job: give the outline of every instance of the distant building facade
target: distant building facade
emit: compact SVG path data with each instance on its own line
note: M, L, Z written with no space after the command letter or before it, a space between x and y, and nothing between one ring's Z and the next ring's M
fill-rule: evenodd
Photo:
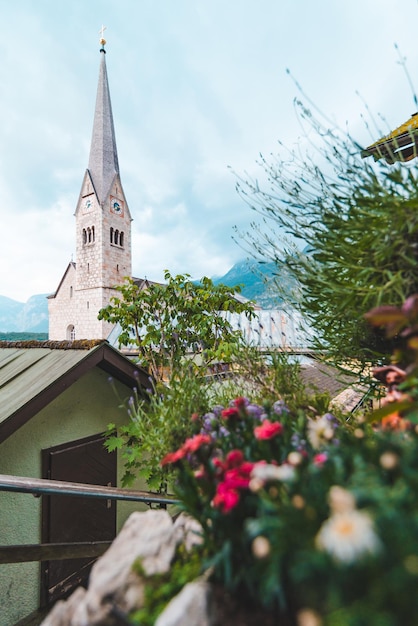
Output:
M112 328L112 324L98 319L98 311L109 304L111 296L117 294L115 286L122 284L126 276L132 276L131 229L131 216L121 183L105 57L104 43L100 51L101 59L92 137L88 167L85 174L75 212L76 224L76 262L70 262L55 293L48 297L49 325L49 340L106 339Z

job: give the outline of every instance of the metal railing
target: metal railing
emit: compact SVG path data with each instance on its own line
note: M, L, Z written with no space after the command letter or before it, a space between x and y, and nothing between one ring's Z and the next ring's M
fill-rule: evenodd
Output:
M150 506L155 504L163 508L171 504L179 504L178 500L170 496L162 496L156 493L95 485L52 480L13 476L0 474L0 491L24 493L31 494L37 497L48 495L73 496L111 500L131 501L144 503ZM111 542L96 541L97 542L76 542L72 543L16 545L0 546L0 564L36 561L63 560L90 557L94 558L102 555L110 545Z

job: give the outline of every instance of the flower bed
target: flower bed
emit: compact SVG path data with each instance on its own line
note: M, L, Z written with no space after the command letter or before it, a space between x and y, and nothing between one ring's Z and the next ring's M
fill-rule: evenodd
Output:
M413 426L400 430L376 428L364 420L338 421L331 413L311 417L307 411L291 412L282 401L264 406L255 405L245 398L237 398L226 408L217 407L204 417L193 416L196 434L162 460L162 464L175 464L178 470L176 489L185 509L202 524L205 567L213 567L213 579L249 606L261 608L300 624L313 624L385 626L418 624L418 599L416 589L418 579L418 434Z

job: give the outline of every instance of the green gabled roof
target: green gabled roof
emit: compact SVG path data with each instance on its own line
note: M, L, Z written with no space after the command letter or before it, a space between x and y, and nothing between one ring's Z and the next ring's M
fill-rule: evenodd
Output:
M69 342L0 342L0 443L18 429L92 368L99 367L111 376L131 388L136 387L139 391L149 386L148 373L136 365L104 341L82 341Z

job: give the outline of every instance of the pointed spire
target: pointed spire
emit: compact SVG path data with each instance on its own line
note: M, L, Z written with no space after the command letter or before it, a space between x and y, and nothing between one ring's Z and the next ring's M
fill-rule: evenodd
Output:
M106 52L104 48L105 42L102 32L100 55L101 53L101 59L100 68L92 137L88 167L96 193L101 204L105 201L115 176L119 171L118 159L109 89L105 58Z

